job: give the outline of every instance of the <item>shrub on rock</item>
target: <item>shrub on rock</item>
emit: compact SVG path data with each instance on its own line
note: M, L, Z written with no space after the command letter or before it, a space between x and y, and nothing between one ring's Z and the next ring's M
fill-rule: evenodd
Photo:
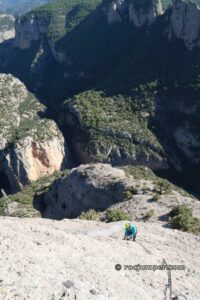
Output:
M131 221L131 216L128 214L119 209L108 209L106 212L106 221L109 222L114 222L123 220L127 220Z
M169 215L170 215L170 222L173 228L176 229L184 231L189 232L196 234L200 234L200 219L197 218L193 216L192 211L190 208L185 205L178 205L173 208Z

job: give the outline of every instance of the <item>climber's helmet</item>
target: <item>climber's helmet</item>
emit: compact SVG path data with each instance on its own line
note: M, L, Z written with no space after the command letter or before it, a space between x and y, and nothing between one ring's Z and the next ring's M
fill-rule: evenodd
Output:
M131 228L131 224L130 223L126 223L125 225L125 229L130 229Z

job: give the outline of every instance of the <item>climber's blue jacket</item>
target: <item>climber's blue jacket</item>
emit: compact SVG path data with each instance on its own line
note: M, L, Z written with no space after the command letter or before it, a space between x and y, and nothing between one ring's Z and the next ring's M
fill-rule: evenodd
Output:
M135 225L131 224L131 227L129 229L125 229L125 236L134 236L137 232L137 227Z

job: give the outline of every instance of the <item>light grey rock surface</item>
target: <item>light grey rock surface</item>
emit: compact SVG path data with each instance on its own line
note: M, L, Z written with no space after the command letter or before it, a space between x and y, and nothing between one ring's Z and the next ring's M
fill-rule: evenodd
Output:
M11 300L21 299L34 300L42 300L47 299L62 300L134 300L159 300L164 298L164 290L168 281L167 270L148 271L124 270L119 271L115 270L115 264L128 265L161 265L164 258L169 265L185 265L185 270L172 270L172 296L180 299L195 300L199 298L200 289L199 285L200 273L200 255L199 251L200 243L199 237L190 234L164 228L157 224L136 223L138 230L138 234L136 243L122 240L124 222L107 224L77 220L70 220L56 221L36 219L1 218L0 249L0 300ZM90 292L95 289L96 295Z
M10 15L0 13L0 43L9 39L11 39L15 37L14 22L14 17Z
M118 169L106 164L93 164L89 165L82 165L72 170L69 175L60 179L54 183L46 194L40 195L37 202L39 206L42 202L45 209L42 213L43 217L59 219L66 217L79 215L83 211L92 208L99 210L104 210L114 203L119 202L125 199L125 190L130 186L134 187L134 182L127 178L123 170Z
M21 49L26 49L30 47L32 42L39 40L43 35L47 34L49 26L48 20L44 18L36 18L36 16L32 15L32 16L25 18L22 19L18 18L15 23L16 38L15 39L14 46Z

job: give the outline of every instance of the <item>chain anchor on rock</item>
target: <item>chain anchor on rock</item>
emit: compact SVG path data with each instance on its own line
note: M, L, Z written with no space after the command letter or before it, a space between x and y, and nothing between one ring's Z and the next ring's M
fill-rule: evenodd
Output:
M168 282L165 286L164 292L164 296L163 300L168 300L167 293L168 289L169 291L169 300L177 300L181 299L180 300L184 298L186 300L187 300L187 297L181 294L177 296L172 297L172 279L171 272L170 268L167 268ZM167 263L165 259L163 259L163 265L166 265L168 267Z
M167 295L168 289L169 291L169 300L173 300L172 295L172 281L171 270L168 268L167 269L168 282L165 286L164 292L164 296L163 300L168 300ZM168 267L166 260L164 258L163 260L163 265L166 265Z

